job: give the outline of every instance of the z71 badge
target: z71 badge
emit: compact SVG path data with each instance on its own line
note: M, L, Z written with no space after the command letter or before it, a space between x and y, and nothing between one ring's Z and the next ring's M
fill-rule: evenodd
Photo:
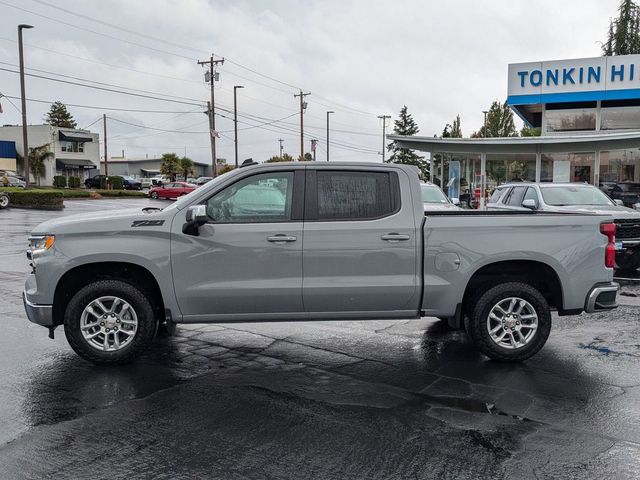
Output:
M131 226L134 227L145 227L156 226L160 226L164 224L164 220L134 220Z

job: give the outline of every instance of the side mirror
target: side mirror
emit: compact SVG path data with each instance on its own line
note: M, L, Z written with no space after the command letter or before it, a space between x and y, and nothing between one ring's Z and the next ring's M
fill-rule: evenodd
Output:
M622 200L620 199L614 199L614 203L618 206L624 206L624 204Z
M538 208L537 202L533 199L525 199L522 203L522 207L532 210L537 210Z
M208 219L207 213L205 205L196 205L188 208L186 214L186 222L183 226L182 233L194 236L199 236L199 227L204 224L207 223Z

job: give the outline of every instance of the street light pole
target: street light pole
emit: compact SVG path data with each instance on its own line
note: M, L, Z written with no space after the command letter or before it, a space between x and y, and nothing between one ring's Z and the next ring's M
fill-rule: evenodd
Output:
M234 100L234 134L235 156L235 167L238 168L238 150L237 117L237 89L241 89L245 86L233 86Z
M19 69L20 73L21 95L22 123L23 143L23 159L24 174L26 182L25 188L29 188L29 182L30 178L29 171L29 161L28 138L27 130L26 107L25 81L24 66L23 43L22 29L30 29L34 27L26 24L19 24L18 29L19 57Z
M382 139L382 159L383 163L385 162L385 158L386 138L386 121L392 117L388 115L382 115L377 117L377 118L382 120L382 126L383 130Z
M329 153L329 133L330 135L329 122L330 114L336 113L333 111L327 111L326 114L326 122L327 124L326 129L327 127L326 134L326 157L328 163L330 158Z
M487 137L487 115L488 111L483 111L484 117L484 133L483 137Z

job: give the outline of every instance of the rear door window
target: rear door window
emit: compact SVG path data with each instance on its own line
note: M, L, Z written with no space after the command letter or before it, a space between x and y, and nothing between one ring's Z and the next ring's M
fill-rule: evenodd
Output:
M385 217L398 211L400 206L399 189L396 172L337 171L325 171L319 170L315 172L317 188L317 212L311 212L311 219L317 215L317 220L325 221L342 220L367 220Z
M493 192L489 200L489 203L497 203L500 198L504 192L506 190L503 188L496 188Z

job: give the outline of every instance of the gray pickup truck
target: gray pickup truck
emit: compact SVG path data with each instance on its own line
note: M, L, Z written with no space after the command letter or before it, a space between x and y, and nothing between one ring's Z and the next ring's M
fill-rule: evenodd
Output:
M33 229L28 253L33 269L25 284L24 303L29 320L49 328L51 337L56 327L63 324L69 344L80 356L99 365L128 362L147 348L162 323L169 332L179 323L379 319L408 319L435 315L453 326L465 328L475 347L493 359L518 362L535 354L545 343L551 330L551 310L561 315L615 309L618 285L613 282L615 227L610 216L593 214L550 214L531 212L424 212L417 170L409 166L385 164L303 162L258 165L241 168L221 176L166 207L75 215L45 222Z

